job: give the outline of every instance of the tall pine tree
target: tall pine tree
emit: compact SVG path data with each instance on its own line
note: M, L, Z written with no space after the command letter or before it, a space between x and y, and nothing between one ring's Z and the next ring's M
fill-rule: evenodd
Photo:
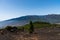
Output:
M29 33L33 33L34 31L34 27L32 21L30 21L30 24Z

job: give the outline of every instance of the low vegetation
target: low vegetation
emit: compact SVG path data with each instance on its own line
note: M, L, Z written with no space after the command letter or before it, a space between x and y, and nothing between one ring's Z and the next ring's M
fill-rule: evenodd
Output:
M48 39L52 37L51 35L53 35L53 37L57 36L59 38L58 35L60 35L60 31L59 30L60 30L59 28L60 28L60 25L57 25L57 24L51 24L46 22L33 22L31 21L29 22L30 23L23 26L8 26L5 28L4 29L0 29L0 37L1 39L0 40L40 40L41 39L41 40L45 40L45 39L47 40L46 38L48 34ZM54 38L54 40L56 39ZM59 34L57 35L57 34ZM3 38L5 38L3 39ZM59 40L57 39L57 40Z
M38 29L45 28L50 28L59 27L60 25L47 23L48 22L37 22L39 21L35 22L30 21L29 24L27 24L23 26L7 26L5 29L12 32L18 30L24 31L25 30L30 33L33 33L35 28L37 29L38 27ZM0 30L1 30L1 29L0 28ZM4 30L4 29L3 28L3 30Z

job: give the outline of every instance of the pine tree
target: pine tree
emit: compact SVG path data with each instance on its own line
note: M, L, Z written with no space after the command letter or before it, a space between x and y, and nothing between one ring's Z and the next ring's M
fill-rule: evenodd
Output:
M30 24L29 33L33 33L34 31L34 27L32 21L30 21Z

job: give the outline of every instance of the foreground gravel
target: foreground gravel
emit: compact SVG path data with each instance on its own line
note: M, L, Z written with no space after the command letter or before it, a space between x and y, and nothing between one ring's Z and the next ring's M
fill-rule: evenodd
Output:
M60 28L43 28L41 29L36 29L34 33L33 34L29 34L26 32L19 32L21 31L15 32L9 32L4 30L4 32L2 34L0 31L0 40L60 40Z

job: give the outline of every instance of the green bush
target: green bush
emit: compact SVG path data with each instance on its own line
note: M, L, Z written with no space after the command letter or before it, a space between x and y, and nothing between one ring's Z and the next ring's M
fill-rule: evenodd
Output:
M17 27L12 27L11 31L12 30L14 32L18 31L17 30Z
M13 26L7 26L5 29L9 31L11 31L12 27Z
M17 27L7 26L5 29L8 31L12 32L16 32L17 31Z

